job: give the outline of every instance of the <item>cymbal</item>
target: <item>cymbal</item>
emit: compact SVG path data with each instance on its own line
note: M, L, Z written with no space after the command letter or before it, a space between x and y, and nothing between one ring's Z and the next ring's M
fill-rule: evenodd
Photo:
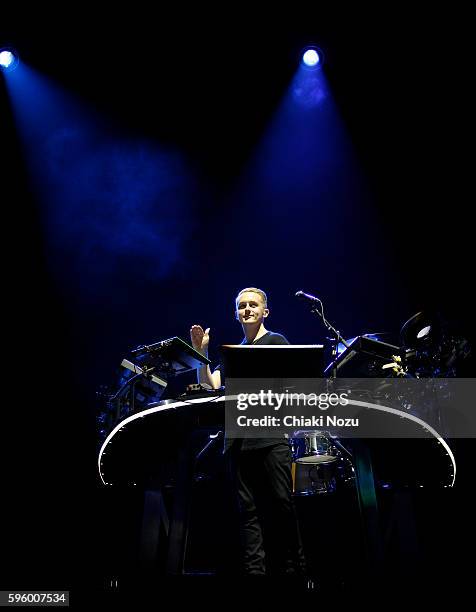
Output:
M441 324L440 317L435 313L422 311L415 314L409 320L405 322L400 331L401 344L407 348L414 348L423 344L436 344L441 338Z

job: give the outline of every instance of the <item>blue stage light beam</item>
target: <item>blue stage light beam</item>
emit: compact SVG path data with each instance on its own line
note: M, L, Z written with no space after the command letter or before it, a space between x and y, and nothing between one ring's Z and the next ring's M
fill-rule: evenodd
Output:
M196 191L195 174L180 151L145 138L125 135L119 128L116 135L110 122L59 86L22 62L18 70L5 79L7 91L11 100L12 112L43 227L49 265L62 287L68 286L72 277L69 266L82 272L81 299L95 299L106 291L113 291L113 285L135 276L138 268L142 279L147 276L151 281L164 280L182 272L189 265L184 249L192 231L193 221L190 214L190 204ZM72 286L76 301L79 285Z
M249 240L255 240L277 271L292 269L294 279L319 278L320 291L334 293L336 273L342 280L343 286L366 299L359 270L365 270L368 277L381 279L385 270L392 266L393 256L385 246L386 237L374 208L375 198L360 165L352 140L333 97L326 73L330 66L316 70L306 68L300 55L294 58L296 68L295 73L269 121L234 190L227 222L240 236L248 236L230 250L230 268L235 276L245 278L249 271ZM373 297L383 305L390 294L396 302L404 290L395 283L379 280ZM366 320L365 308L359 314L342 309L343 327L349 330ZM357 239L362 248L354 248ZM256 229L250 227L251 218ZM386 325L385 320L377 325Z

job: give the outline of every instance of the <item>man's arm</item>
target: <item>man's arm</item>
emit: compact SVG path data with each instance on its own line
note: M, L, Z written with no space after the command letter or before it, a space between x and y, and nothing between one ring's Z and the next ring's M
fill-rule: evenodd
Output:
M209 334L210 328L208 328L204 331L200 325L193 325L190 330L190 335L193 348L208 358ZM206 384L210 386L214 389L218 389L221 385L221 373L219 369L217 369L212 373L209 365L203 365L198 370L198 382L201 384Z

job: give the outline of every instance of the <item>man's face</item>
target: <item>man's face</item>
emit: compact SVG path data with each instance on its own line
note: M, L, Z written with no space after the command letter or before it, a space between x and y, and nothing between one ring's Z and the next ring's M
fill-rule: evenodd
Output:
M242 325L246 325L260 323L268 316L269 310L265 306L261 295L254 292L245 292L239 296L236 302L236 318Z

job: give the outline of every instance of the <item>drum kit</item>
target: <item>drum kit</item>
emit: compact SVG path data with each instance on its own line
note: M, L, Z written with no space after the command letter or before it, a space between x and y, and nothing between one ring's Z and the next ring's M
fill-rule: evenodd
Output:
M399 347L382 341L383 333L364 334L336 344L335 357L325 370L325 374L343 377L368 377L392 375L420 378L452 377L457 376L457 369L470 353L470 344L437 313L419 312L404 323L400 331ZM334 436L328 431L310 430L295 431L296 438L291 439L293 458L292 470L293 480L293 492L295 496L310 496L333 493L340 489L355 485L355 473L352 453ZM412 461L401 453L390 462L388 455L393 455L396 447L402 448L398 440L384 440L385 445L373 444L382 476L391 476L378 483L385 488L393 486L392 480L404 486L427 486L448 487L454 484L455 464L451 451L442 439L435 438L430 440L406 440L406 447L414 453ZM389 371L388 361L395 361L393 370ZM384 448L385 461L380 462Z

